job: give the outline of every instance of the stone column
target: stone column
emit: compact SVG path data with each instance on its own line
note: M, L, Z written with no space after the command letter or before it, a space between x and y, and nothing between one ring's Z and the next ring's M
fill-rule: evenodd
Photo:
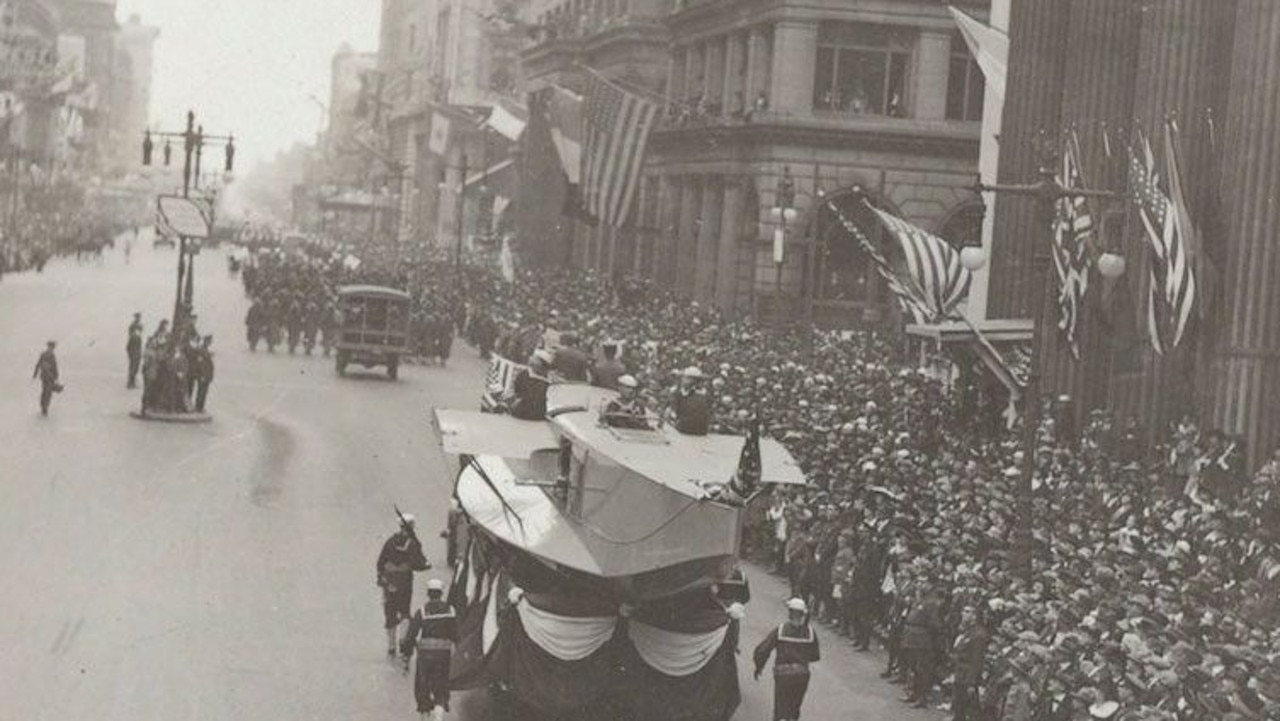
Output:
M686 50L685 80L684 85L685 97L680 100L689 101L704 89L703 81L705 49L699 44L691 44Z
M781 112L807 115L813 111L814 79L816 64L817 34L817 23L813 21L788 21L778 22L774 28L772 79L770 96L771 108Z
M1172 114L1179 118L1186 134L1183 139L1183 170L1193 205L1204 209L1202 192L1211 188L1211 155L1203 139L1207 134L1195 131L1207 109L1219 108L1225 99L1227 85L1219 68L1228 66L1235 0L1163 0L1143 6L1133 112L1139 127L1152 142L1164 177L1163 153L1159 149L1163 141L1165 118ZM1182 345L1159 356L1153 352L1145 321L1134 328L1135 351L1142 353L1142 372L1113 388L1113 396L1132 399L1121 415L1133 415L1145 421L1149 441L1164 440L1164 430L1170 421L1209 405L1208 391L1202 384L1210 375L1196 355L1209 342L1214 329L1206 322L1182 340ZM1151 252L1143 230L1135 215L1128 224L1123 252L1130 261L1127 273L1132 300L1145 314ZM1212 234L1205 236L1205 252L1216 255L1220 240Z
M748 73L746 85L746 92L748 103L753 102L757 94L762 91L767 95L771 90L772 44L771 30L768 26L759 25L751 27L748 31Z
M1141 10L1136 4L1106 0L1071 0L1061 116L1061 127L1078 138L1081 150L1080 161L1088 188L1125 192L1124 128L1128 127L1132 114ZM1097 299L1104 291L1102 278L1094 273L1088 294L1078 313L1077 335L1081 356L1075 360L1064 337L1057 329L1045 339L1042 387L1056 395L1066 394L1073 398L1077 429L1091 410L1108 405L1110 337L1116 325L1115 320L1100 314ZM1090 205L1095 217L1096 241L1102 241L1102 213L1125 206L1096 200ZM1055 324L1060 314L1055 302ZM1104 141L1104 129L1112 137ZM1052 282L1058 288L1056 273Z
M696 176L686 176L682 179L681 191L679 225L677 237L676 268L676 292L683 297L692 298L694 293L697 242L698 216L701 211L701 179Z
M742 178L728 178L724 181L722 212L720 223L719 248L717 259L718 267L716 275L715 303L723 311L731 311L737 303L739 250L742 239L744 224L754 222L754 216L745 209L746 194Z
M717 277L723 191L721 178L714 176L707 176L703 184L699 216L700 222L697 239L696 280L696 292L694 296L699 302L714 302Z
M745 51L742 34L734 32L726 36L723 75L724 80L721 95L722 106L725 110L726 115L739 111L746 102L746 95L742 85L742 78L738 73ZM743 95L741 102L738 97L740 91Z
M920 34L917 56L917 66L911 111L911 117L924 120L940 120L945 118L946 111L951 52L951 36L947 33L925 31Z
M667 94L670 102L681 102L687 98L687 92L685 83L686 79L688 56L687 47L679 46L673 49L671 63L668 70L668 86Z
M1036 160L1032 151L1032 140L1042 131L1056 138L1058 134L1069 5L1059 0L1019 0L1013 4L1010 22L1010 50L998 177L1000 183L1028 183L1036 180ZM988 318L1035 318L1040 307L1040 296L1035 283L1027 281L1034 276L1033 258L1040 243L1039 252L1046 252L1047 228L1032 199L1005 194L995 206L995 220L989 264L990 268Z
M655 272L666 289L674 291L676 286L677 248L678 231L680 215L680 188L677 180L672 176L664 175L660 177L658 219L658 236L655 242L655 251L658 256L654 261Z
M1280 444L1280 255L1276 233L1280 225L1280 138L1275 131L1276 108L1280 106L1280 87L1273 81L1280 69L1280 5L1270 0L1239 0L1236 16L1229 100L1226 109L1221 172L1224 188L1222 203L1228 246L1221 279L1220 307L1211 311L1216 322L1225 326L1214 373L1218 380L1213 389L1213 421L1229 433L1245 435L1251 471L1261 465Z
M723 92L724 82L724 69L725 37L710 38L706 43L706 67L703 87L709 104L718 102Z

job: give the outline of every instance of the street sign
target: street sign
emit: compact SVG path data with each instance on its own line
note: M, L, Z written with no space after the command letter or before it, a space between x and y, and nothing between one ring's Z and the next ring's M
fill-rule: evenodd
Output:
M210 233L211 219L205 208L195 200L178 196L161 195L157 197L158 214L162 224L171 229L175 234L191 238L208 238Z

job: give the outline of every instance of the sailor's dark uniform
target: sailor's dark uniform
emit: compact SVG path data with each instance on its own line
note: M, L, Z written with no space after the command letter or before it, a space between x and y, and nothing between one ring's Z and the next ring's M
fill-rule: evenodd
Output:
M418 712L427 713L437 706L449 711L450 690L449 682L452 651L457 638L457 621L453 607L441 599L430 599L411 617L409 629L402 642L402 654L407 658L409 654L416 652L417 660L414 689Z
M794 721L800 718L800 708L808 687L810 677L809 664L818 661L820 657L819 644L815 633L807 623L796 625L787 621L771 632L756 648L753 655L757 675L762 671L772 653L777 650L773 669L775 685L774 712L774 721Z

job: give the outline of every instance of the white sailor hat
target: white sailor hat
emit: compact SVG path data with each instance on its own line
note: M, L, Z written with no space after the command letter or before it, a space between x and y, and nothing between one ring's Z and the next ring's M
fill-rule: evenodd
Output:
M437 578L432 578L427 581L426 586L427 591L444 591L444 582Z
M808 611L807 606L804 600L797 597L793 597L786 602L786 608L790 611L794 611L803 613Z
M410 513L405 513L401 515L401 523L404 525L414 525L416 520L415 516Z
M627 374L619 377L618 380L618 384L623 387L631 388L635 388L639 385L636 380L632 375Z

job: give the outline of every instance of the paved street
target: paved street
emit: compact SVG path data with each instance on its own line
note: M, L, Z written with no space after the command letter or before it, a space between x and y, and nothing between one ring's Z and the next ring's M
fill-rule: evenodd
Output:
M197 294L201 330L215 334L217 373L210 397L213 424L181 427L130 419L139 395L124 388L124 332L133 310L142 310L148 331L172 309L174 251L152 250L144 233L129 265L118 251L99 265L57 261L43 274L8 275L0 283L0 576L6 590L0 612L0 721L57 721L413 719L410 683L385 662L373 560L382 541L394 528L393 502L417 514L430 559L440 560L444 544L435 536L447 504L451 468L429 433L429 406L474 406L483 367L465 349L448 369L407 367L396 384L378 377L338 379L326 359L249 353L241 339L244 301L219 252L207 252L198 259ZM854 655L828 635L805 709L805 719L933 719L938 714L911 712L897 702L898 690L875 678L883 658ZM740 662L746 700L736 719L769 719L769 685L751 682L749 648L781 617L782 586L757 573ZM46 339L56 339L66 391L55 399L50 418L39 417L31 368ZM460 703L461 718L485 718L483 697Z

